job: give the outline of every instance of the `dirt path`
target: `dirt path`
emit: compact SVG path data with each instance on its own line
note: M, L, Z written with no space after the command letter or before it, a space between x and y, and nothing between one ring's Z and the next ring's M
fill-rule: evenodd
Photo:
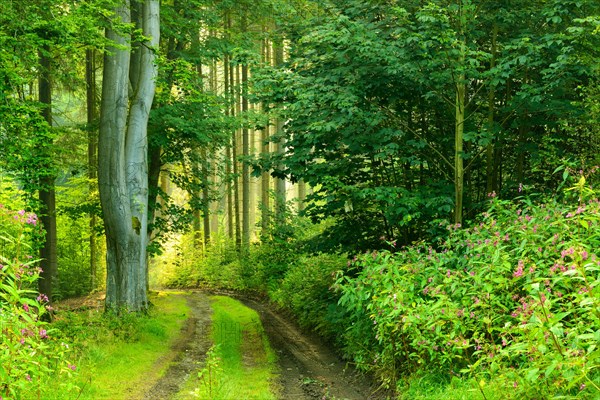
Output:
M159 366L169 363L169 367L160 379L144 394L143 399L168 399L180 392L190 375L199 370L212 343L210 336L210 329L212 309L207 295L200 293L195 293L186 296L190 311L190 315L181 331L181 335L171 349L171 360L158 360L155 365Z
M304 334L293 324L264 304L249 299L240 299L243 303L259 312L265 331L269 338L272 347L278 354L280 370L280 382L281 398L293 400L333 399L364 400L378 398L371 394L373 390L367 379L359 375L340 360L331 348L324 345L318 338Z
M372 389L367 380L345 365L330 348L323 344L318 338L304 334L292 323L264 304L253 300L242 298L231 293L226 293L258 312L272 348L277 354L280 373L276 388L282 400L318 400L330 399L365 400L378 398L371 395ZM207 352L212 343L210 337L211 309L208 294L201 292L195 292L186 296L190 309L190 315L183 328L180 336L169 353L168 359L161 359L156 362L157 369L168 363L168 369L153 385L143 390L144 395L140 399L171 399L180 393L189 377L201 368Z

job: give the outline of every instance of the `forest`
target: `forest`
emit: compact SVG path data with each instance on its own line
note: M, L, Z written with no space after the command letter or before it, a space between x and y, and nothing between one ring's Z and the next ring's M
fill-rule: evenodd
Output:
M600 176L600 1L586 0L2 0L0 8L0 399L457 399L600 399Z

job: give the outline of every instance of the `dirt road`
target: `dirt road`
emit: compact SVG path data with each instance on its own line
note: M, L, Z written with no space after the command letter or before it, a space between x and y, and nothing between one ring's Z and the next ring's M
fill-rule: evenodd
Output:
M272 347L278 355L278 361L280 369L280 393L282 399L304 400L321 399L333 399L364 400L377 398L372 394L373 389L368 380L342 362L332 349L314 336L302 333L295 325L266 305L252 300L240 299L246 305L256 310L260 315L265 331L269 338Z
M335 399L361 400L376 399L371 395L372 389L367 380L359 375L338 358L331 348L325 345L316 337L302 333L296 326L264 303L231 295L259 313L265 331L278 358L280 373L275 389L282 400L318 400ZM195 292L187 297L191 312L179 338L172 349L170 360L159 360L158 363L168 363L169 367L163 376L149 389L144 391L143 399L167 399L175 397L183 389L188 378L199 370L210 346L210 301L207 293Z

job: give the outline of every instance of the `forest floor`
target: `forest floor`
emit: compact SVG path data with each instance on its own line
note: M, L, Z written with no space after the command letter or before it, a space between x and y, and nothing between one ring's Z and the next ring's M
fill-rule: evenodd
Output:
M340 359L331 348L322 342L318 337L301 332L293 323L265 303L243 297L231 295L259 313L265 332L278 359L279 376L275 386L279 398L289 400L337 399L364 400L372 398L373 388L368 379L360 375ZM191 314L171 352L177 354L170 360L159 360L159 364L168 361L170 365L165 373L144 396L145 399L166 399L175 397L184 387L189 376L199 370L211 345L210 332L210 318L211 312L209 295L202 292L192 292L188 298Z
M265 302L231 293L219 293L236 299L259 314L265 332L272 348L277 355L278 375L277 382L273 382L273 390L277 397L284 400L364 400L386 398L382 393L373 394L376 390L371 381L340 359L333 349L317 336L304 332L296 326L294 322ZM170 351L156 361L152 369L154 372L139 386L130 388L127 400L178 399L195 398L190 392L190 383L202 368L208 352L212 344L211 331L212 313L210 293L199 291L185 293L190 311L178 337L172 345ZM78 309L82 307L101 308L102 295L96 295L84 299L65 301L62 307L66 309Z

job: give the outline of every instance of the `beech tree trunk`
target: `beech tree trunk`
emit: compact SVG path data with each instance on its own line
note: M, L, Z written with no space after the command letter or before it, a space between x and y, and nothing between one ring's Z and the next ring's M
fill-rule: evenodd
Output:
M154 49L159 46L159 0L147 0L143 2L124 0L115 8L115 15L124 23L133 22L149 40L145 43L131 43L131 38L107 28L107 37L114 45L109 47L105 54L98 152L98 174L100 197L104 218L107 246L106 308L120 312L124 310L134 312L144 311L147 307L147 255L148 191L147 128L148 118L154 95L156 70ZM131 82L132 93L129 98L129 86Z
M277 178L275 186L276 197L275 200L275 214L277 223L282 224L284 218L286 206L286 184L285 179ZM275 134L279 136L279 138L276 144L276 152L282 155L285 151L286 143L285 138L283 135L283 121L278 117L275 122ZM276 66L282 65L284 61L284 49L282 40L280 39L274 41L274 62Z
M39 291L47 296L51 303L52 299L53 280L57 272L57 236L56 213L55 188L55 176L46 174L40 178L39 187L39 199L41 206L40 220L45 232L44 244L40 251L40 266L42 270L38 284ZM40 75L38 83L39 101L45 105L42 113L50 128L52 125L52 99L50 46L45 44L40 53Z
M232 163L236 161L232 161L232 148L231 141L230 139L226 147L226 152L225 156L226 160L225 168L226 184L226 188L225 190L226 194L227 212L226 210L227 218L227 234L230 239L234 239L234 230L233 197L233 186L231 178L232 174ZM229 56L225 54L224 61L224 91L226 97L230 97L230 75ZM226 116L232 115L231 107L227 105L225 112Z
M270 175L267 170L261 173L261 232L264 236L268 231L270 223ZM268 123L261 131L261 152L267 155L270 151L269 139L270 131ZM262 47L263 63L266 65L271 65L271 57L270 44L267 38L262 41ZM266 112L268 105L263 103L261 111ZM266 32L267 28L263 26L263 31Z
M237 133L237 129L232 132L232 153L233 167L234 183L233 187L234 195L235 232L236 244L238 250L241 249L242 243L242 237L240 205L239 174L239 164L237 159L239 154ZM231 97L234 99L234 105L232 105L232 115L237 116L241 114L241 107L237 94ZM239 75L239 66L236 66L235 71L235 83L239 84L240 80ZM233 69L230 73L230 77L231 83L230 87L233 93L235 86L233 80Z
M460 72L456 78L455 117L455 137L454 172L455 200L454 221L457 225L462 223L463 215L464 172L464 156L463 152L464 138L465 107L466 93L466 78L464 72ZM466 19L465 12L461 3L459 13L459 27L460 43L461 47L458 62L458 66L464 66L465 62L467 46L465 35L466 23Z
M251 230L250 219L250 174L248 162L246 161L249 155L249 130L245 125L242 129L242 154L244 158L244 162L242 164L242 245L247 251L250 241ZM242 112L247 113L249 109L247 89L248 77L248 65L242 65L242 79L241 83L242 87Z
M89 188L90 194L94 189L95 184L93 182L97 177L97 145L96 124L97 120L96 99L95 51L90 49L86 51L86 95L87 117L88 145L88 177L90 181ZM90 237L89 235L90 257L90 273L91 287L93 290L96 286L97 262L97 246L95 230L97 222L96 215L90 212L89 217Z

